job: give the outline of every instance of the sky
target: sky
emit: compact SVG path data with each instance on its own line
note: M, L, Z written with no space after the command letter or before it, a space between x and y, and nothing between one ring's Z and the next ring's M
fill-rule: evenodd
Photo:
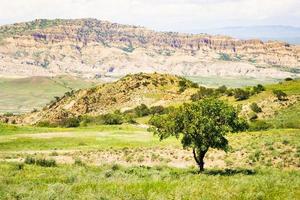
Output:
M47 19L62 18L66 19L81 18L95 18L120 23L144 26L155 30L164 31L174 31L187 32L195 30L234 26L273 25L284 25L300 27L300 0L0 0L0 24L8 24L17 22L30 21L39 18Z

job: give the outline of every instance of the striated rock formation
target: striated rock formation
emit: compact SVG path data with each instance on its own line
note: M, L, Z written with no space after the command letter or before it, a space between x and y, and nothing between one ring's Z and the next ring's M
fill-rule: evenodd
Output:
M93 19L59 20L36 20L31 22L0 26L0 76L48 76L66 74L89 78L101 78L111 76L122 76L129 73L146 72L166 72L180 75L211 76L209 75L285 78L283 77L300 75L300 47L287 44L283 42L272 41L264 43L259 40L240 40L224 36L212 36L204 34L195 35L166 32L155 32L142 27L123 25Z

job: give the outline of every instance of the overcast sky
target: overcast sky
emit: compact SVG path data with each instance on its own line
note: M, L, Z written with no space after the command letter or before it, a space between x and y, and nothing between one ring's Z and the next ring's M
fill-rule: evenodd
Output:
M268 25L281 25L300 26L300 0L0 0L0 24L6 24L23 21L27 21L39 18L47 18L51 19L58 18L95 18L119 23L141 25L157 30L178 31L186 31L231 26Z

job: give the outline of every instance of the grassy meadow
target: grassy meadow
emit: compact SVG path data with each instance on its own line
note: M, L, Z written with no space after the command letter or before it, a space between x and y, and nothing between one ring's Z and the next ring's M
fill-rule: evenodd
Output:
M38 77L22 78L14 79L4 78L0 78L0 113L4 113L8 112L15 113L20 113L29 112L35 109L40 109L52 100L53 100L55 96L62 96L65 92L78 89L90 87L96 84L96 83L89 81L82 80L82 79L65 76L58 76L56 77Z
M266 131L248 132L227 135L231 148L227 153L211 149L205 159L207 169L204 174L199 174L194 162L191 151L182 149L180 142L174 138L170 138L162 142L145 128L134 125L97 126L73 128L44 128L1 125L0 138L0 199L221 199L298 199L300 192L300 129L275 129ZM29 157L36 158L44 158L48 160L56 160L57 165L52 167L45 167L34 164L24 164L24 160Z
M288 199L295 200L300 198L300 104L297 100L296 103L277 111L270 117L263 121L273 125L266 130L248 131L240 133L231 133L227 135L230 147L227 153L211 148L205 157L205 173L199 173L190 149L183 149L180 141L172 137L162 141L152 133L148 131L147 123L151 116L136 118L136 124L108 125L101 125L89 124L75 128L55 128L0 124L0 199L129 199L202 199L206 200L223 199ZM227 101L235 105L240 104L246 104L272 98L272 89L279 88L290 96L299 95L300 81L297 81L288 81L278 84L267 85L264 92L251 96L249 99L237 102L231 97L225 97Z

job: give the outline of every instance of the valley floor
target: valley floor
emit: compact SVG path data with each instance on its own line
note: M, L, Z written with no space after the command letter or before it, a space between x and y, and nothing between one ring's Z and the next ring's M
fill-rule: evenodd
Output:
M214 150L209 151L205 161L207 170L205 174L198 174L190 150L184 150L175 138L161 141L143 127L132 125L104 126L96 126L65 129L61 128L15 127L9 126L0 128L0 199L221 199L297 199L300 194L300 129L277 129L259 132L248 132L236 134L230 134L228 137L231 148L228 153ZM59 164L55 167L41 167L36 165L22 164L26 157L53 159Z

